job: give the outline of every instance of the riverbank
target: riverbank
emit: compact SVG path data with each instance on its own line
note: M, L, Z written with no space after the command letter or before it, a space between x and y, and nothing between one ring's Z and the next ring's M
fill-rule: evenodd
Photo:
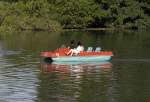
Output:
M106 33L111 32L115 32L119 34L121 32L128 32L126 33L133 32L146 32L150 30L139 30L125 29L121 29L117 28L119 29L113 28L86 28L82 29L64 29L52 31L48 30L24 30L20 31L22 30L16 31L13 30L13 31L6 30L8 31L0 31L0 35L8 35L17 34L15 33L20 34L18 33L23 34L21 33L25 34L29 34L29 35L33 33L50 33L48 34L54 33L59 34L57 33L68 32L82 32L80 31L87 32L93 32L97 31L95 32L101 31L99 32L103 31L101 32L108 32Z
M112 31L117 29L114 28L85 28L81 29L63 29L63 31Z

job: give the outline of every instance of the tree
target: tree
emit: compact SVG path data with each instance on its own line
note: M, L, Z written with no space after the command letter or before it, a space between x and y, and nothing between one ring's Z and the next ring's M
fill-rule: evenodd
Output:
M64 1L63 6L62 4L59 10L58 8L58 11L60 15L59 21L60 21L62 25L63 23L64 28L84 28L91 24L94 20L94 18L100 16L100 13L99 8L97 4L95 4L93 0L71 0L69 1Z

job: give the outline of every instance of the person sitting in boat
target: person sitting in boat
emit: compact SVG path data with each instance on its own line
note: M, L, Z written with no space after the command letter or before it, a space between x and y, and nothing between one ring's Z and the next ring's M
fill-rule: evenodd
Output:
M70 49L74 49L75 47L75 41L73 40L69 43L71 44L67 47Z
M77 48L73 49L69 49L71 50L66 54L69 55L69 53L71 57L73 54L77 55L77 54L81 52L79 51L84 51L84 46L80 43L82 42L78 42L77 45L78 45Z

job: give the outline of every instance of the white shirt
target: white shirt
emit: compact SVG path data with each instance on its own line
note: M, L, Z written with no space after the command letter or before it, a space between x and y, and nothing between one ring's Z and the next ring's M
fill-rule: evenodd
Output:
M84 47L79 45L76 49L76 50L80 52L80 51L84 51Z

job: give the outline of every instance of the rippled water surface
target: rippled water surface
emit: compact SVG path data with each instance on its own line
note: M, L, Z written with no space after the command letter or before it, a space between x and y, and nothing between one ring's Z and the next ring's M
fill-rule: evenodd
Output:
M71 32L52 33L48 32L26 32L10 34L2 34L0 37L0 102L149 102L150 100L150 53L150 37L149 32L115 32L93 31L73 31ZM59 47L63 44L69 44L70 40L74 40L78 41L82 41L85 47L92 46L94 47L99 46L104 50L113 51L114 55L111 61L107 62L88 62L80 63L82 62L74 63L76 62L49 63L43 62L40 57L40 52L43 51L53 50Z

